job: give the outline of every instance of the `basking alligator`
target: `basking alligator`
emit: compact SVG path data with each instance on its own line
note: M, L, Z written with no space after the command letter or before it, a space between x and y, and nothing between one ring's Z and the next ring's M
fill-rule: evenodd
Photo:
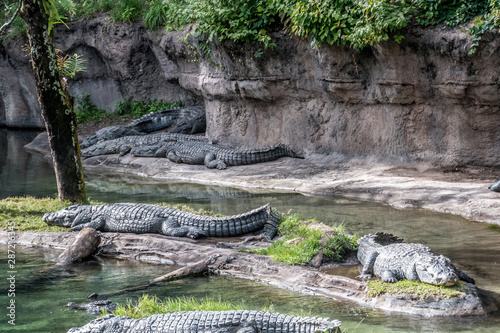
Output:
M126 136L110 140L103 141L86 148L81 151L81 156L86 157L119 153L123 155L127 154L133 147L158 144L167 141L186 141L209 142L208 138L204 136L191 135L175 133L155 133L157 134Z
M166 157L173 162L179 163L196 164L203 164L209 168L225 169L229 166L243 165L273 161L282 157L298 157L288 146L281 144L261 148L247 149L235 149L227 148L212 144L200 142L182 141L176 141L174 142L164 142L160 144L152 145L136 146L131 150L131 154L138 156Z
M133 121L126 125L119 125L106 127L101 129L94 134L86 138L80 145L81 149L85 149L100 142L114 139L126 136L132 136L143 135L170 127L175 126L168 132L190 134L201 133L205 131L206 127L205 108L197 106L191 106L187 107L178 107L151 113L143 116Z
M276 332L299 333L327 332L336 333L341 333L341 322L337 320L332 321L322 318L301 317L269 312L250 310L232 310L219 312L211 311L195 311L153 315L149 317L140 319L133 319L122 316L116 317L110 314L94 320L82 327L71 328L68 333L143 333L171 333L175 332L180 333L258 333L265 332L272 333Z
M393 235L384 233L376 233L375 235L369 234L359 239L358 259L363 265L362 273L358 278L366 279L372 277L372 274L379 277L385 282L395 282L399 280L421 281L429 284L450 286L455 284L459 279L474 284L474 280L452 264L450 260L442 255L438 256L432 252L429 248L421 244L407 243L403 243L403 240Z
M46 213L42 219L48 224L69 227L73 230L80 230L87 227L102 231L140 233L161 233L168 236L186 237L197 238L202 236L213 237L231 237L253 232L263 229L263 233L268 239L272 239L276 234L281 217L267 205L242 214L223 217L214 217L195 214L168 207L164 207L148 204L122 203L104 205L73 205L52 213Z

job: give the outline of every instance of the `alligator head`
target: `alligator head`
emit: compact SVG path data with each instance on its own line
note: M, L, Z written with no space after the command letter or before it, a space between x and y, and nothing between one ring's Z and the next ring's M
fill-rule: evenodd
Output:
M82 205L76 204L60 210L55 212L49 213L44 214L43 219L48 225L52 225L66 227L71 227L74 220L80 211L79 208Z
M431 255L433 256L429 256L425 255L427 256L422 256L416 265L416 271L421 282L422 282L434 285L445 286L451 286L456 284L459 278L457 276L455 268L449 259L441 255L439 256Z

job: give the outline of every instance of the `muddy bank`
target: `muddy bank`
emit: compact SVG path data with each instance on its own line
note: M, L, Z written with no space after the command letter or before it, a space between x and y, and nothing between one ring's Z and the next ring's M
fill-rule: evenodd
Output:
M345 277L332 275L304 266L290 266L272 261L266 257L247 253L236 252L232 249L220 247L220 242L226 242L228 239L210 239L202 241L151 234L102 233L102 251L99 255L119 259L130 259L162 264L188 265L214 255L220 255L219 259L210 268L218 274L247 279L302 293L327 297L346 302L351 302L371 307L392 311L429 316L466 316L483 315L496 311L496 306L490 297L474 286L467 284L467 290L458 298L438 300L434 299L417 300L408 295L388 295L366 300L366 282L355 280ZM23 246L65 249L73 242L77 234L76 232L27 232L16 234L16 244ZM0 230L0 243L7 243L8 233ZM235 257L229 262L224 264L224 258ZM239 239L229 239L234 242Z

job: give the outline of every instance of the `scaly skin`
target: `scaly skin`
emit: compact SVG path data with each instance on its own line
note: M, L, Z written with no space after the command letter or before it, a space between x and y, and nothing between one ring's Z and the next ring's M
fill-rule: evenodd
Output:
M154 145L144 145L141 147L137 146L131 150L131 154L138 156L161 157L166 157L173 162L177 163L198 164L204 165L210 168L225 169L229 166L248 165L248 164L261 163L275 160L282 157L298 157L288 146L281 144L261 148L245 149L231 149L208 143L184 141L177 141L175 142L166 142Z
M267 239L272 239L276 234L281 217L267 205L242 214L223 217L214 217L194 214L168 207L163 207L147 204L125 203L104 205L74 205L58 211L44 215L43 219L47 224L68 227L72 230L80 230L87 227L102 231L113 232L148 233L160 233L170 236L198 238L203 236L212 237L231 237L262 230Z
M358 241L359 246L358 253L358 259L363 265L362 274L357 278L368 279L374 275L379 277L385 282L395 282L399 280L403 280L418 281L434 285L447 286L454 285L459 279L471 283L475 283L473 279L454 266L448 258L434 254L429 248L421 244L407 243L403 243L402 240L390 234L380 233L363 236Z
M178 141L176 140L186 141L209 142L208 138L204 136L200 136L174 133L157 133L153 134L136 136L126 136L110 140L103 141L93 145L81 151L81 156L86 157L90 157L94 156L119 153L121 155L125 155L133 148L139 146L146 146L159 144L168 141Z
M229 311L195 311L153 315L149 317L140 319L131 319L123 316L117 317L110 315L96 319L84 326L77 328L71 328L67 333L196 333L286 333L311 333L322 332L341 333L341 322L337 320L329 321L329 319L301 317L261 311L247 310L233 310Z

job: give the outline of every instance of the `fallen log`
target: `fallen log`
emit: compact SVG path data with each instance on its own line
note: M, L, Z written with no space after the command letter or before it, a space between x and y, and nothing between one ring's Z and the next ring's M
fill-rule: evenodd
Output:
M58 257L57 261L57 265L68 265L75 262L82 261L90 256L96 252L101 242L101 235L95 229L89 228L83 228L78 234L76 238L72 244Z
M128 293L141 290L147 289L156 285L163 283L181 279L185 278L194 277L201 275L209 271L209 265L214 263L216 256L212 256L207 260L202 260L190 265L183 267L159 277L152 280L145 284L123 289L105 293L101 294L94 293L88 296L88 298L93 299L106 299L112 296L122 295Z

